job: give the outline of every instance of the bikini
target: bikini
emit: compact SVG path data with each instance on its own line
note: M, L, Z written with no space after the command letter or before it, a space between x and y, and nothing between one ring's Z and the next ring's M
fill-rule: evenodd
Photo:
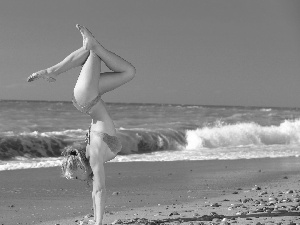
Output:
M80 105L76 100L74 95L72 101L74 106L81 112L87 114L89 114L90 110L96 105L101 98L101 94L99 92L98 96L97 96L92 100L86 104L84 105Z
M64 157L61 167L62 171L62 175L68 179L77 179L81 180L86 181L89 186L93 178L93 173L88 174L89 159L86 158L86 149L75 149L70 146L63 151L62 154ZM115 136L110 135L106 133L98 131L91 131L91 127L90 125L85 141L90 145L90 136L91 132L102 138L102 139L107 145L110 150L115 154L121 151L122 147L120 140ZM95 106L101 98L100 93L96 98L89 102L85 105L81 105L76 101L74 96L72 101L75 107L80 111L84 113L89 114L89 113L93 106Z
M107 145L112 152L116 154L121 151L122 146L120 140L115 136L110 135L104 132L96 131L91 131L91 127L90 125L88 133L86 135L86 141L89 145L90 143L90 133L92 132L98 136L102 138L102 139ZM81 112L87 114L89 114L90 110L96 105L101 98L101 94L100 94L97 96L91 101L84 105L80 105L76 100L74 96L72 100L74 106Z
M102 138L102 139L107 145L111 151L115 154L116 154L121 151L122 147L120 140L115 136L110 135L104 132L96 131L91 131L91 127L90 125L87 135L86 133L86 137L85 142L86 140L87 144L90 144L90 136L91 132L92 132L98 136Z

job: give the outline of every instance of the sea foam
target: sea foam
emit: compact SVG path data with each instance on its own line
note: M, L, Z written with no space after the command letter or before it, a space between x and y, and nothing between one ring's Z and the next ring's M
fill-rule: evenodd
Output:
M250 123L241 123L228 125L226 124L219 124L213 127L207 127L199 128L195 130L188 130L186 133L187 149L192 149L211 148L209 149L224 147L233 147L253 145L257 146L266 145L291 145L300 144L300 120L296 120L292 121L286 120L278 126L270 125L272 126L262 126L254 122Z

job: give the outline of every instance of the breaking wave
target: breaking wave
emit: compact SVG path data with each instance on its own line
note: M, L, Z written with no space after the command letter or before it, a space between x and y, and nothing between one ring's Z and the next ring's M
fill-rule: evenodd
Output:
M86 145L84 141L86 131L80 130L69 130L62 132L53 132L41 133L35 132L29 133L15 134L12 132L7 132L0 137L0 160L9 160L18 157L32 158L53 157L57 157L61 156L61 153L65 147L72 145L76 142L83 147ZM153 131L149 130L125 130L123 129L118 132L118 136L120 139L123 147L120 153L121 155L136 154L140 154L158 151L169 150L169 149L178 150L185 146L185 135L184 131L168 130Z
M254 146L269 145L300 145L300 120L288 121L287 119L278 126L262 126L256 123L241 123L229 125L220 123L215 125L214 127L207 127L199 128L195 130L188 130L186 133L186 143L187 141L186 149L193 149L208 148L212 149L215 148L234 147L254 145Z
M114 162L129 161L165 161L188 160L231 159L243 158L276 157L298 156L300 152L299 148L300 144L300 120L286 120L277 126L273 125L269 126L263 126L253 122L247 123L226 124L219 122L212 125L207 125L197 129L192 130L178 129L170 129L150 130L138 128L134 129L119 129L117 134L121 141L123 147L117 158L113 160ZM59 166L61 162L61 153L65 147L78 143L84 147L86 130L72 130L48 132L36 132L15 134L14 132L5 132L0 134L0 170L33 168Z

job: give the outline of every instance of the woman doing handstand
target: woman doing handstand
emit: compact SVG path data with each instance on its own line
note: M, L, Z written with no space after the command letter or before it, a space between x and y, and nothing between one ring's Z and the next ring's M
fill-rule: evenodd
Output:
M87 136L86 157L88 162L86 166L87 169L85 173L86 179L93 174L93 189L92 194L95 225L102 224L104 211L106 194L105 181L104 163L114 158L121 149L121 145L116 135L116 130L113 122L101 98L103 94L112 90L124 84L134 78L135 74L135 68L129 63L120 57L104 48L93 36L88 29L80 25L76 25L77 29L81 32L83 39L83 46L72 53L59 63L47 69L39 71L28 77L28 82L41 78L45 79L50 82L55 81L57 76L75 67L83 66L74 89L74 94L73 103L78 110L89 115L92 120ZM114 72L109 72L101 73L101 60Z

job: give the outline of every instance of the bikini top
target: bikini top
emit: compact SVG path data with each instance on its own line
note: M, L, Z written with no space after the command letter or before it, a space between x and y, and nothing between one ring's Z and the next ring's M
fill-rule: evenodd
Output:
M92 132L98 136L102 138L102 139L107 145L112 152L116 154L121 151L122 147L122 145L118 137L110 135L104 132L96 131L91 131L91 126L90 126L87 134L86 135L85 143L90 144L90 133Z

